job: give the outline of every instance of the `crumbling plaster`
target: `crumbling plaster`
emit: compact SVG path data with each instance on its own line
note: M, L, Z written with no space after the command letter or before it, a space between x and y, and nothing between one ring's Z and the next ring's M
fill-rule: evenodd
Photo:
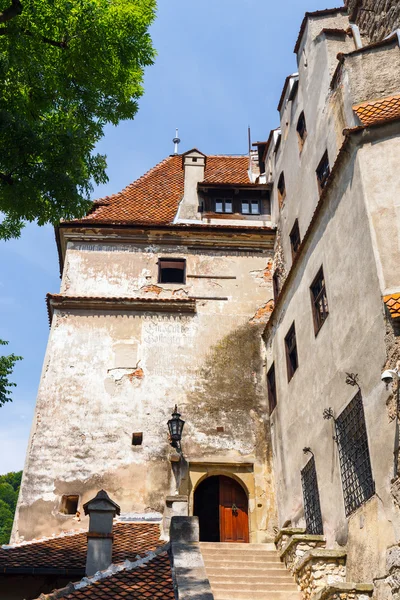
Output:
M190 251L184 246L108 243L100 239L97 243L76 242L68 244L61 291L68 296L116 296L168 298L196 296L196 314L112 311L55 308L42 380L40 384L34 423L14 529L14 538L29 538L85 525L85 517L81 522L57 512L62 494L80 494L80 506L100 488L105 488L125 512L164 511L166 496L178 490L172 473L166 423L176 403L186 421L182 446L185 458L218 457L227 465L244 459L254 461L252 517L258 525L257 540L271 539L275 516L266 415L266 401L260 338L263 321L256 318L259 310L272 295L271 282L272 250L251 251L207 249ZM158 257L173 256L187 259L187 284L157 284ZM132 432L143 432L143 445L134 447L131 443Z

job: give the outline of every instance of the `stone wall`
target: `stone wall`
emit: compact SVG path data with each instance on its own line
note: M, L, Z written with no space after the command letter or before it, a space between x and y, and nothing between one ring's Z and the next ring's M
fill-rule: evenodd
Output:
M371 42L376 42L382 40L393 31L400 27L400 3L396 0L349 0L345 3L349 9L351 20L356 22L360 28L362 35L368 37Z

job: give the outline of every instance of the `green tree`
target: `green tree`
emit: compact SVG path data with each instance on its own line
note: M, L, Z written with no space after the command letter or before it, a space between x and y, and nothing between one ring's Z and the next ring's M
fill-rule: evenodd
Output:
M0 476L0 544L8 544L12 528L14 516L22 475L22 471L17 472L11 472L4 475Z
M0 210L4 216L0 229L0 240L18 236L24 222L36 220L41 225L84 215L90 206L89 197L94 185L107 181L105 156L92 153L102 135L106 123L117 124L122 120L133 118L138 108L138 100L143 93L142 81L145 67L152 64L155 55L148 29L155 16L156 0L0 0Z
M0 356L0 407L6 403L6 402L11 401L10 392L10 387L15 387L17 384L10 382L9 377L12 373L15 363L22 358L13 354L6 356ZM9 343L2 340L0 340L0 345L6 345Z
M14 489L9 483L3 482L5 483L0 483L0 500L4 501L8 505L10 509L14 512L15 510L18 494Z

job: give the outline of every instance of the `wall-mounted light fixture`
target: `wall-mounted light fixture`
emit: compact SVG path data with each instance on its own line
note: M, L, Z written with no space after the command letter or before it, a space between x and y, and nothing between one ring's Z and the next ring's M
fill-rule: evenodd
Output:
M389 369L384 371L381 376L381 379L386 385L387 388L390 383L392 383L395 381L399 382L400 376L399 368L399 364L398 362L395 368L396 369Z
M177 408L176 404L174 410L172 414L172 418L168 422L169 437L171 445L179 450L181 449L181 443L182 433L185 422L179 417L181 416Z

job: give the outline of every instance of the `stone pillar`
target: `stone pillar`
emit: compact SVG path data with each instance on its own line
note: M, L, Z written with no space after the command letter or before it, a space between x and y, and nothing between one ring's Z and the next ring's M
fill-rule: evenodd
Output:
M107 569L112 562L112 556L113 534L112 535L113 519L116 514L120 515L120 507L110 499L107 493L102 489L95 497L83 506L85 515L89 515L89 530L87 534L87 550L86 575L90 576L101 570Z

